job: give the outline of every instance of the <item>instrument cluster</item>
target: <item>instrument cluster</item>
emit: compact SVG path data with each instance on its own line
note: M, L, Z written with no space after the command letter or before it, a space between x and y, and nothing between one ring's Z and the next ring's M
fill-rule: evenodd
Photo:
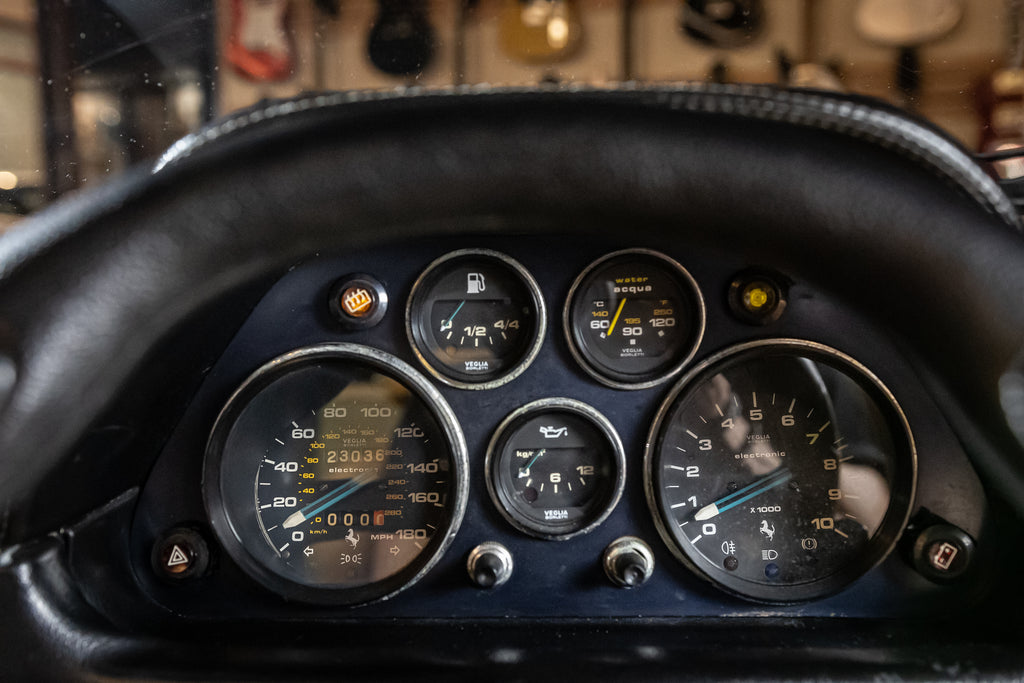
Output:
M266 607L281 597L295 605L355 607L377 603L408 589L383 612L401 614L405 599L412 614L431 614L431 605L467 591L500 596L507 582L521 588L483 610L532 612L531 602L572 595L561 607L548 605L536 613L562 613L594 590L645 589L653 615L713 611L720 601L803 608L838 599L860 601L865 590L884 603L899 589L887 575L914 572L894 551L920 504L916 432L895 391L856 354L865 352L914 400L920 398L869 329L856 341L820 315L828 300L773 270L703 261L701 278L663 249L607 249L567 271L568 257L529 265L502 249L461 247L422 260L415 249L350 272L329 259L296 270L269 292L234 342L249 350L224 357L167 451L163 464L172 481L200 464L202 513L191 529L210 555L220 555L199 583L250 583ZM149 484L133 532L138 545L159 547L173 517L167 483ZM168 560L188 561L197 551L179 542L176 553L153 553L149 584L161 602L176 601ZM981 531L977 509L959 522L968 543ZM270 329L268 322L289 309L296 319ZM969 473L963 487L978 494L964 461L955 470ZM448 604L453 615L473 613L473 607ZM296 306L296 292L321 292ZM952 545L961 562L974 549ZM542 575L534 592L524 574ZM220 401L215 421L202 419Z

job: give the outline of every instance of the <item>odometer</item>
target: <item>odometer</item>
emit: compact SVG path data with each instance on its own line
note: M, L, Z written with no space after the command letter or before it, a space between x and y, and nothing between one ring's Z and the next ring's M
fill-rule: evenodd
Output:
M791 602L818 598L841 589L886 557L905 525L913 497L916 467L914 446L905 417L891 393L862 366L840 352L818 344L794 340L771 340L745 344L718 354L689 373L670 394L659 413L649 438L645 472L648 497L660 531L673 552L698 573L726 590L757 601Z
M415 581L439 558L460 523L466 500L466 456L462 435L449 408L428 382L399 360L378 351L353 345L337 344L298 350L269 363L247 380L229 402L215 426L207 452L204 484L207 506L217 535L233 558L258 581L284 596L317 602L355 604L391 595Z

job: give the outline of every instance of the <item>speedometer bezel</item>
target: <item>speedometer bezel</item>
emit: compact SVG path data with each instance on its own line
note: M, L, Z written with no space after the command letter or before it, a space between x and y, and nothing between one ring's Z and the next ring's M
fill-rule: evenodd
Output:
M415 584L435 566L453 542L466 510L469 484L468 453L463 432L453 411L438 390L416 370L396 357L374 348L348 343L326 343L301 348L279 356L259 367L233 393L216 419L204 455L202 486L204 504L216 537L232 559L250 576L264 587L286 599L324 605L357 606L386 600ZM398 382L416 396L432 414L444 436L451 460L451 512L445 528L438 530L426 547L411 563L391 576L362 586L347 588L325 587L298 583L271 570L249 552L225 505L221 484L221 463L224 447L233 427L253 396L297 367L324 361L346 361L364 365Z
M680 379L662 401L646 439L644 459L644 488L648 506L660 536L672 555L699 577L725 592L749 601L770 604L795 604L826 597L842 590L886 559L896 546L909 520L916 496L917 474L917 451L909 421L896 398L881 379L854 358L832 347L817 342L791 338L768 338L733 345L714 354L695 366ZM713 372L732 361L741 362L744 355L769 352L776 349L786 350L793 354L820 360L845 374L862 388L882 409L897 448L896 473L889 503L881 523L863 551L856 558L839 569L812 581L796 584L764 585L733 577L715 567L713 574L709 572L710 566L692 547L680 544L664 516L656 487L659 477L655 470L657 455L663 440L667 420L690 389L697 386Z

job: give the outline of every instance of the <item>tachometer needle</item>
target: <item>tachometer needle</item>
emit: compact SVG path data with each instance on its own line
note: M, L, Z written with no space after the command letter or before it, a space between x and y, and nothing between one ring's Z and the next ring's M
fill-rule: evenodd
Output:
M463 300L458 306L448 319L442 322L440 326L440 331L443 332L452 328L454 319L466 302Z
M785 467L763 478L698 510L693 518L697 521L702 521L710 519L788 481L792 478L792 473Z
M625 297L620 303L617 309L612 321L606 334L610 337L614 329L624 307L626 303L627 299Z
M367 470L354 477L324 496L314 501L291 515L283 522L282 527L287 529L297 526L311 517L315 516L356 491L374 479L375 475Z
M532 466L546 451L546 449L540 449L529 462L526 466L519 469L519 478L528 477Z

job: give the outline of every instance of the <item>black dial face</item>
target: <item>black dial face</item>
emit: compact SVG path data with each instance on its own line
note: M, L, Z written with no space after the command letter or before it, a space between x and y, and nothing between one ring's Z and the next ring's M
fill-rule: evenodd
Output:
M488 388L512 379L528 366L538 352L544 329L544 305L538 287L527 271L515 261L495 252L478 250L451 253L435 262L422 274L413 289L406 313L410 339L417 354L429 371L446 383L467 388Z
M644 250L631 250L610 255L591 265L574 283L565 314L567 335L574 354L588 372L606 384L620 388L641 388L654 385L677 373L692 356L702 337L704 325L704 306L695 282L680 265L658 253Z
M591 529L611 513L621 493L624 477L624 458L618 436L610 423L590 406L568 399L546 399L528 405L509 416L498 429L490 445L487 458L488 488L495 503L506 518L519 529L544 538L566 538Z
M891 548L906 521L914 488L915 456L903 415L885 388L851 360L828 348L799 342L779 341L746 345L723 356L681 383L658 418L648 454L647 489L663 535L677 554L698 571L727 590L755 600L786 602L812 599L837 591L879 562Z
M378 352L342 345L294 354L261 370L235 395L216 426L207 455L205 493L216 531L235 560L269 587L291 597L334 603L362 602L387 595L409 584L443 550L461 517L465 494L462 438L439 398L421 393L426 380L413 378L397 361Z

